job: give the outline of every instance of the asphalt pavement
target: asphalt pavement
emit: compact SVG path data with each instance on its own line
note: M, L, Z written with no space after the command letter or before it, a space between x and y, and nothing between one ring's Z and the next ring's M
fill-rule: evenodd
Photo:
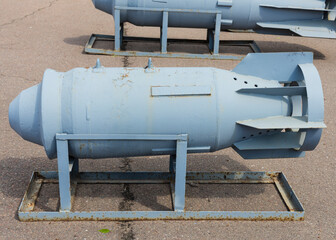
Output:
M210 154L195 154L188 157L188 170L197 171L283 171L305 209L305 221L140 221L118 222L109 221L97 222L19 222L17 215L17 210L33 171L57 170L56 160L48 160L42 147L26 142L11 129L8 122L8 107L10 102L23 90L40 82L44 72L48 67L60 71L67 71L73 68L94 66L98 56L83 53L84 46L92 33L114 34L113 17L95 9L90 0L30 0L22 1L0 0L0 198L0 239L145 239L336 239L336 217L335 147L336 53L335 40L304 38L283 36L261 35L250 33L221 33L221 39L255 40L263 52L280 52L305 51L314 52L314 63L320 74L323 85L325 101L325 122L328 128L324 130L321 142L315 151L307 153L302 159L244 160L230 148ZM80 210L164 210L172 207L168 187L164 185L145 185L114 186L97 184L91 187L79 187L74 208ZM187 209L242 210L283 210L284 206L273 186L193 186L187 185ZM168 169L168 156L117 159L87 160L81 161L81 171L164 171ZM213 67L230 70L240 62L229 60L222 61L183 59L153 58L153 65L160 67ZM102 64L107 67L146 67L147 58L99 56ZM37 209L45 210L56 210L58 205L57 194L57 185L42 187ZM197 29L169 29L169 37L182 38L205 39L206 31ZM126 24L126 35L159 37L159 28L144 28ZM245 47L221 48L221 52L242 56L252 51ZM171 46L167 49L173 51L193 52L204 51L201 46ZM158 45L145 45L143 49L158 50ZM109 233L100 233L100 229L110 229Z

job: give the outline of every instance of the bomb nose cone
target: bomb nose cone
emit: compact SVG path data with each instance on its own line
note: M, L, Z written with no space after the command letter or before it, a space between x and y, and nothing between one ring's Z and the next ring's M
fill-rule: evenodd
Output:
M109 14L112 14L112 9L113 1L115 0L92 0L93 4L95 7L95 8L100 10Z
M19 95L10 103L9 110L9 114L8 112L9 118L9 122L12 129L20 135L21 130L20 129L20 124L19 111L20 99L20 95Z
M41 103L40 105L41 84L32 87L21 92L11 103L9 107L9 114L8 112L10 126L24 139L37 144L42 145L40 126L41 117L40 110Z

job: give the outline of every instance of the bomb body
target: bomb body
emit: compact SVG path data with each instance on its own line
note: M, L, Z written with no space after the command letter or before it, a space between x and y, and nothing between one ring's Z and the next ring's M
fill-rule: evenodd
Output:
M49 159L56 157L56 148L55 137L56 133L77 134L188 134L188 152L210 152L233 146L244 158L267 157L298 157L303 155L304 150L313 150L319 141L323 125L323 98L321 84L317 71L311 63L313 55L306 53L286 53L284 54L251 54L232 71L209 68L156 68L151 66L147 68L107 68L99 66L95 68L77 68L65 73L46 70L42 83L23 91L10 105L9 118L12 128L25 139L44 146ZM69 146L69 155L78 158L97 158L172 154L175 150L174 141L93 141L70 141ZM322 110L310 117L315 112L308 109L313 104L305 98L312 87L319 95L311 101ZM314 86L305 79L305 67L312 71L311 76ZM288 85L293 82L298 83L299 87ZM267 146L260 145L262 141L269 142ZM288 60L282 67L277 63ZM265 67L269 67L268 73L261 70ZM259 123L265 121L265 126L258 127Z

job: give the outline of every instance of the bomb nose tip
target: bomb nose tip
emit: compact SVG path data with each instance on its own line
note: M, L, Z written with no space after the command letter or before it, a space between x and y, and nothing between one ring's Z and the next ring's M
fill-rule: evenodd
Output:
M40 112L40 89L41 85L39 84L23 91L10 103L8 115L11 128L17 133L24 139L31 142L42 145L40 126L41 115Z

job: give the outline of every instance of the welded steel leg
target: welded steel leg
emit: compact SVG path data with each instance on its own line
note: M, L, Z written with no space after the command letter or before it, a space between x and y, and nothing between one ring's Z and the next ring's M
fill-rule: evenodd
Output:
M78 158L74 158L70 157L70 164L69 168L70 174L70 182L71 186L70 190L71 196L71 206L73 205L75 197L75 195L77 187L77 183L79 175L79 162Z
M123 42L124 32L124 23L121 23L120 28L120 46L123 46Z
M70 181L69 160L68 145L68 141L66 140L57 140L56 144L57 144L58 169L59 186L60 202L60 211L70 211L71 209L71 198Z
M114 18L115 22L115 51L120 51L120 44L121 36L120 31L121 33L120 28L121 28L120 23L120 10L116 9L115 12Z
M178 140L177 142L176 157L176 168L175 185L174 210L177 211L184 211L185 205L185 200L186 178L186 173L187 151L187 141L185 140Z
M173 209L175 209L175 180L176 164L176 155L170 155L169 168L169 173L170 171L172 181L170 183L171 196L172 204Z
M215 55L219 54L220 35L221 27L221 14L216 14L216 22L214 36L214 41L213 54Z
M170 155L169 169L170 173L175 173L176 165L176 155Z
M76 176L79 172L79 162L77 158L74 158L70 157L70 162L74 163L73 164L71 171L71 176Z
M213 32L215 32L211 29L208 29L207 32L207 36L208 46L211 53L213 52L214 46L214 36Z
M161 52L163 53L167 53L167 40L168 24L168 12L164 10L163 15L161 30L161 34L160 38L161 46Z

